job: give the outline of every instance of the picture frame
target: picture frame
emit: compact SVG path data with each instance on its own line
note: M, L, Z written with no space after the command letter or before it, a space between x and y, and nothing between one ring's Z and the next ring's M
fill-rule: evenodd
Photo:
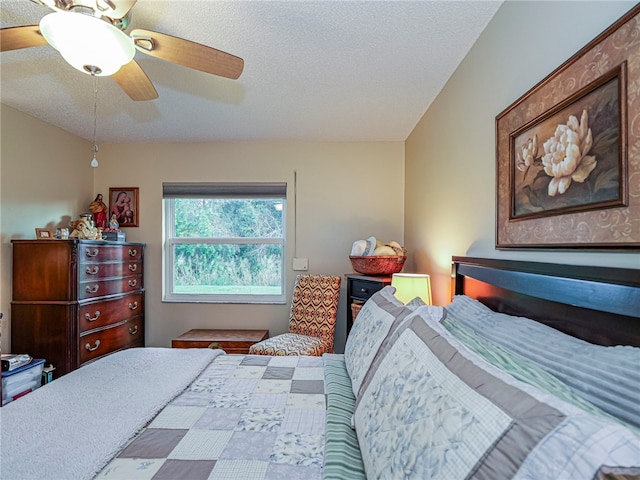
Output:
M139 227L139 187L111 187L109 190L109 220L114 214L120 227Z
M41 228L35 228L36 239L41 240L55 240L55 234L53 229Z
M635 58L640 54L640 44L634 40L640 28L640 5L636 5L626 14L496 117L496 249L539 248L640 248L640 184L629 180L640 175L640 130L632 127L634 119L640 118L640 96L627 93L628 82L640 74Z

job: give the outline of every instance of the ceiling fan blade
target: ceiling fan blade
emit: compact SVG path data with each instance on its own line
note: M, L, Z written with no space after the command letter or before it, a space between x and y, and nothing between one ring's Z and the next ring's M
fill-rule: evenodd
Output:
M236 80L242 73L244 66L244 59L214 48L180 38L144 29L136 29L130 33L139 51L164 60L208 73Z
M122 67L112 76L121 89L133 100L140 101L152 100L158 97L158 93L146 74L136 61L133 60Z
M46 45L47 43L46 39L40 34L39 25L29 25L27 26L21 26L4 28L0 30L0 52Z

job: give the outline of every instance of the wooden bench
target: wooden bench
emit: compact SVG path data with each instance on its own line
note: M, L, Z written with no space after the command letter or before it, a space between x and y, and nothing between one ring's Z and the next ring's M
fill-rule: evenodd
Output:
M246 330L238 329L234 330L212 329L193 329L172 340L172 348L204 348L223 349L226 353L233 354L247 354L251 345L259 342L269 337L269 330Z

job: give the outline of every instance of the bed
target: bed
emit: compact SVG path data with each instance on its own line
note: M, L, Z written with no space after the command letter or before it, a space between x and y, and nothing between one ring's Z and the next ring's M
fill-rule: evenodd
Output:
M394 299L392 286L377 292L363 307L346 342L345 354L319 357L274 357L226 354L220 350L144 348L121 351L70 373L1 409L1 479L220 479L499 478L638 478L640 474L640 348L640 271L460 257L452 258L452 303L443 307L423 305L418 299L405 305Z

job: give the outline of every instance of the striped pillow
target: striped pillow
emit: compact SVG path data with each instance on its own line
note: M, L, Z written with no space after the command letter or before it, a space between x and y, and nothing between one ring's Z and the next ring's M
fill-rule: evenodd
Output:
M365 474L356 433L351 427L351 420L354 409L355 401L346 367L343 359L338 355L325 354L323 357L325 373L325 385L327 397L325 454L323 469L323 480L366 480Z
M479 302L466 296L456 296L451 303L445 307L447 321L453 324L462 324L476 332L477 334L517 355L553 375L567 385L579 396L636 429L640 428L640 363L640 348L627 346L606 347L592 344L567 335L543 324L527 318L512 316L495 312Z
M494 366L508 373L518 380L525 382L594 414L615 422L625 423L615 417L605 412L576 394L571 388L554 376L539 367L504 348L491 342L459 322L454 323L446 318L442 322L443 326L458 340L475 353ZM640 434L640 430L629 427Z

